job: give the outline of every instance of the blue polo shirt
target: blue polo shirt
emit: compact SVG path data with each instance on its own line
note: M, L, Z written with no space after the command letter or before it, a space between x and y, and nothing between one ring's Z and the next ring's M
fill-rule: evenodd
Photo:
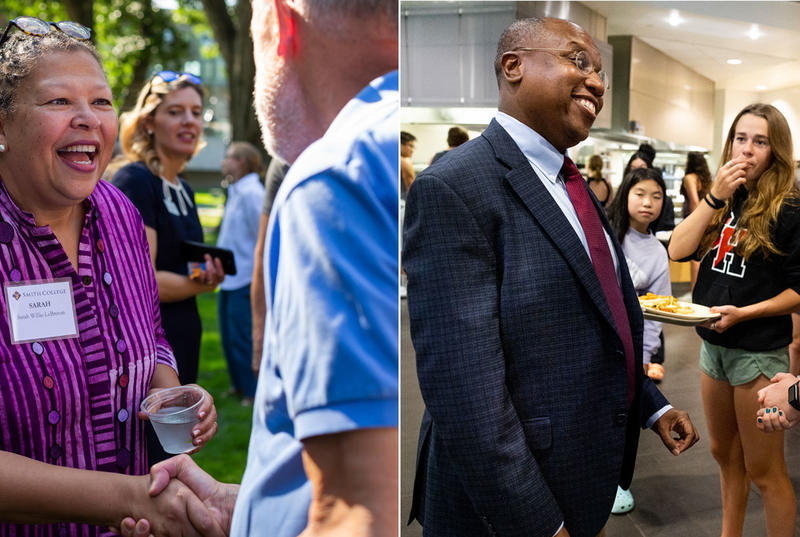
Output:
M265 279L268 306L264 350L257 388L247 465L234 512L231 536L295 537L305 528L312 491L301 464L302 439L363 428L398 426L398 274L399 118L398 75L396 71L374 80L341 110L324 136L306 149L292 165L278 193L270 218L265 253Z

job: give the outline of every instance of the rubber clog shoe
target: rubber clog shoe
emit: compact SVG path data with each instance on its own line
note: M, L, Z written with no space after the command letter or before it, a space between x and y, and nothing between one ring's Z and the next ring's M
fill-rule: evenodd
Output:
M647 369L646 374L653 382L658 383L662 381L664 377L665 372L664 368L662 364L654 363L649 363Z
M618 486L615 501L611 513L617 515L628 513L634 509L634 499L632 493L628 490L623 489Z

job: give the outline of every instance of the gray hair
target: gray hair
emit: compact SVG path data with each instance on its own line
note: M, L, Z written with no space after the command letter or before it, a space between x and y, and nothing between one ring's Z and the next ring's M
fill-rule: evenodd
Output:
M498 41L497 50L494 65L495 75L499 84L501 79L502 65L502 58L505 53L520 47L529 46L543 35L544 25L545 20L541 18L529 18L519 19L511 23L502 33Z
M304 0L308 19L313 22L325 23L333 19L363 19L370 20L381 19L396 26L398 19L398 0Z
M102 67L102 61L97 51L91 43L70 37L62 32L54 30L43 36L30 36L22 32L14 33L0 48L0 117L7 118L12 116L16 111L16 103L18 90L22 83L36 68L40 59L52 53L82 51L89 53L98 63Z

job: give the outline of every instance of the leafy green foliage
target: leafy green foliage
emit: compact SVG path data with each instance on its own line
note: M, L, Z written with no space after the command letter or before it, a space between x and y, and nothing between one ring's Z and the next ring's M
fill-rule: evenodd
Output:
M138 72L151 70L154 65L159 64L164 68L181 69L184 61L190 58L190 42L186 31L178 26L172 19L170 13L155 7L148 9L149 2L118 0L112 0L107 2L95 2L95 15L96 43L104 61L104 66L117 104L131 103L144 79L139 79Z
M152 0L105 0L94 2L93 40L101 55L117 109L127 108L132 104L139 89L156 65L172 69L181 69L184 62L192 57L190 32L202 32L211 37L209 26L202 28L205 18L202 12L192 8L180 8L180 17L173 17L173 12L160 9L152 4ZM4 0L0 6L0 15L9 20L20 15L36 16L48 20L60 20L69 19L66 7L67 2L45 1L31 3L25 0ZM180 25L183 20L191 23L189 27ZM90 0L76 0L83 3Z
M100 52L118 112L132 108L140 89L154 72L161 69L183 70L186 61L223 57L226 73L215 72L205 83L217 81L219 87L223 86L222 80L227 79L227 95L221 98L228 103L232 140L248 140L256 146L260 146L260 135L252 104L254 70L252 44L249 39L250 1L246 0L176 0L174 9L160 9L158 0L43 0L31 2L27 0L1 0L0 5L0 21L22 15L36 16L48 20L75 20L93 29L93 41Z

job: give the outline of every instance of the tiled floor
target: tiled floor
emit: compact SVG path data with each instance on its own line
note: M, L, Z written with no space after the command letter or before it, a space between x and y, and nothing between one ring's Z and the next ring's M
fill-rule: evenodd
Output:
M628 515L611 517L607 525L607 537L719 537L721 529L721 508L717 465L709 453L708 438L700 395L698 361L700 341L692 328L664 325L666 344L665 378L660 387L674 406L688 411L701 436L701 440L692 449L676 458L667 452L657 435L646 431L642 435L638 455L636 474L631 488L636 502L636 508ZM423 407L416 378L415 357L409 334L406 300L401 301L401 520L407 518L411 501L418 429ZM744 537L766 535L761 498L756 488L752 486L745 520ZM800 426L786 433L786 447L787 465L795 488L800 498ZM415 522L408 526L402 525L401 537L421 537L421 527ZM800 535L800 524L796 524L796 535Z

